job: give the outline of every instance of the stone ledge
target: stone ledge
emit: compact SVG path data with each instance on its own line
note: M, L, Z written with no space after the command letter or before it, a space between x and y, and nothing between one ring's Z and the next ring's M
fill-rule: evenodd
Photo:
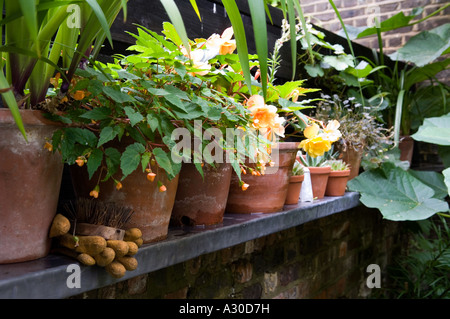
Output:
M359 193L349 192L341 197L329 197L309 203L300 203L296 205L287 205L282 212L267 214L225 214L223 223L218 225L201 227L171 227L167 238L160 242L143 245L136 256L139 265L136 270L127 272L125 276L119 279L113 279L103 268L81 266L81 288L68 288L66 282L71 273L66 267L70 264L78 264L74 260L64 256L51 254L46 257L34 261L12 264L0 265L0 298L24 298L28 299L39 298L65 298L103 287L179 263L183 262L201 255L219 250L303 224L308 222L353 208L359 205Z

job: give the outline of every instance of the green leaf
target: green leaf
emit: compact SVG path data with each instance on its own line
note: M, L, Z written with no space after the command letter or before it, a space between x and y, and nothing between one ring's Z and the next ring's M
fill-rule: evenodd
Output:
M147 151L142 154L141 163L143 173L147 167L150 161L151 157L152 154L149 152Z
M97 121L98 120L103 120L109 118L111 114L111 109L107 107L97 107L81 115L80 117Z
M105 34L111 46L112 47L113 47L112 36L111 38L110 28L108 22L102 9L96 0L86 0L86 1L89 5L96 16L101 26L103 31Z
M153 148L153 154L155 158L156 161L160 167L164 169L169 176L175 176L176 174L172 165L172 161L170 159L168 155L163 149L159 148L155 148L154 150Z
M412 135L411 136L414 140L446 146L450 146L450 113L447 114L439 117L426 118L423 123L419 128L417 132Z
M1 93L1 94L4 99L6 104L10 110L17 127L20 131L27 142L27 137L23 123L20 113L18 105L13 93L12 90L6 90L5 92ZM5 77L3 72L0 72L0 89L4 90L10 88L10 86L8 82Z
M353 57L351 56L342 55L336 56L330 56L328 55L323 58L323 62L329 65L335 69L339 71L343 71L347 69L348 67L352 67L354 66Z
M410 169L408 172L423 183L433 189L435 193L435 198L443 199L447 196L448 192L446 185L444 181L444 176L440 173L433 171L418 171Z
M105 160L107 167L107 176L104 178L106 179L113 175L117 172L120 165L120 160L121 156L120 152L116 149L111 147L105 149Z
M87 168L89 176L89 179L91 179L96 170L100 167L101 164L103 159L103 152L99 149L93 149L87 161Z
M128 146L123 153L120 159L120 167L122 171L123 175L122 180L127 176L137 169L141 161L141 154L145 152L145 147L139 143L135 143Z
M144 118L141 114L137 112L131 107L127 107L129 106L123 108L125 113L128 117L130 121L131 126L135 126L137 123L141 122Z
M416 66L421 67L426 65L434 61L444 53L450 46L450 23L448 23L429 31L423 31L409 39L407 43L401 49L388 56L394 60L399 60L414 63Z
M252 94L251 83L251 77L249 61L247 43L244 26L242 19L241 14L237 5L235 1L231 0L221 0L226 10L229 19L233 27L234 35L236 41L237 51L246 83L249 91L250 95Z
M266 14L264 5L264 1L247 1L250 9L256 46L261 74L261 79L262 91L264 99L266 99L267 94L267 90L268 62L267 64L268 56L268 48L267 33Z
M439 212L444 212L448 210L448 205L445 201L434 198L435 194L432 188L426 185L406 171L398 167L388 167L387 165L381 168L364 172L357 177L349 181L348 185L350 190L360 192L361 196L360 200L365 206L379 209L382 214L386 219L398 221L411 220L420 220L425 219Z
M99 147L104 144L112 140L120 133L121 129L121 128L117 126L111 127L112 126L108 126L104 128L103 128L100 133L98 142L97 147Z
M189 41L183 21L182 17L177 6L173 0L161 0L161 2L165 9L181 40L183 44L189 55L190 55L190 48Z
M447 186L447 190L449 195L450 195L450 168L446 168L443 172L445 185Z
M105 94L116 102L120 103L133 102L134 102L134 100L131 96L126 93L114 88L115 87L108 86L104 86L103 89L104 94Z

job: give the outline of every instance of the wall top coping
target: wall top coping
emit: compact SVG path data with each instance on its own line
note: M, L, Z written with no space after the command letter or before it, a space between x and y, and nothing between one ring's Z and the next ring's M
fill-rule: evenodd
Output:
M68 288L67 281L72 272L67 267L72 264L81 265L76 260L60 255L50 254L46 257L33 261L11 264L0 265L0 298L7 299L58 299L65 298L103 287L180 263L199 256L226 248L255 239L353 208L359 205L359 193L347 192L344 196L336 197L328 197L312 202L300 202L296 205L286 205L283 211L269 214L225 214L223 223L211 226L170 227L168 237L163 241L142 245L135 256L138 261L138 268L133 271L127 271L126 275L119 279L114 279L101 267L80 265L81 272L80 288Z

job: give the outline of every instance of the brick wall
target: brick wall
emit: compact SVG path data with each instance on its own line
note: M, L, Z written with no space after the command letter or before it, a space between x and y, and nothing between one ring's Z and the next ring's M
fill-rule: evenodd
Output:
M339 0L335 0L334 2L342 17L345 24L357 27L373 26L373 16L379 16L380 22L402 11L407 15L411 14L412 9L419 7L424 8L423 13L416 18L418 20L427 16L431 13L448 3L448 0ZM438 14L420 23L413 26L383 33L382 37L384 52L387 54L391 53L404 45L408 39L423 30L429 30L445 23L450 22L450 7ZM342 29L341 25L335 13L328 0L301 0L302 7L306 16L310 18L311 22L329 31L336 32ZM370 48L379 48L378 41L376 36L371 36L360 39L354 41ZM438 77L440 80L450 84L450 70L445 70L440 73Z
M188 261L97 290L85 293L73 298L159 298L171 299L230 298L263 299L338 298L368 298L378 288L369 289L365 283L369 275L366 271L368 264L379 264L381 271L382 288L387 283L386 267L393 263L393 258L401 251L404 238L400 230L403 224L383 220L379 212L362 207L330 216L296 227L219 251L203 255Z
M423 18L444 5L449 1L442 0L349 0L335 0L334 2L340 13L346 25L357 27L369 26L373 24L373 15L379 15L381 21L391 17L401 11L410 14L413 8L420 7L424 8L423 13L417 19ZM383 35L384 42L383 45L387 50L388 53L400 47L412 36L421 30L428 30L450 21L450 8L445 9L437 15L419 24L392 32L388 32ZM306 15L311 18L311 22L328 30L336 32L341 29L340 23L328 0L301 0L302 7ZM371 48L378 48L378 43L375 36L357 40L357 42L362 44Z

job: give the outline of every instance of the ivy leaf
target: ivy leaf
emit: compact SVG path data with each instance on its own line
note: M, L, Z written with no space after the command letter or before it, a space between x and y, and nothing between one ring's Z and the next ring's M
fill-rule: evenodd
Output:
M360 192L361 196L360 200L365 206L379 209L383 216L387 219L396 221L413 220L420 220L425 219L439 212L443 212L448 210L448 205L445 201L435 198L435 193L432 188L426 185L406 171L398 167L394 167L386 164L380 168L368 171L349 181L348 185L350 190Z
M122 180L127 176L137 169L141 161L141 156L145 151L145 147L139 143L135 143L128 146L123 153L120 159L120 167L122 171L123 175Z
M87 161L87 168L89 176L89 179L91 179L96 170L99 168L102 162L103 158L103 152L99 149L93 149Z

